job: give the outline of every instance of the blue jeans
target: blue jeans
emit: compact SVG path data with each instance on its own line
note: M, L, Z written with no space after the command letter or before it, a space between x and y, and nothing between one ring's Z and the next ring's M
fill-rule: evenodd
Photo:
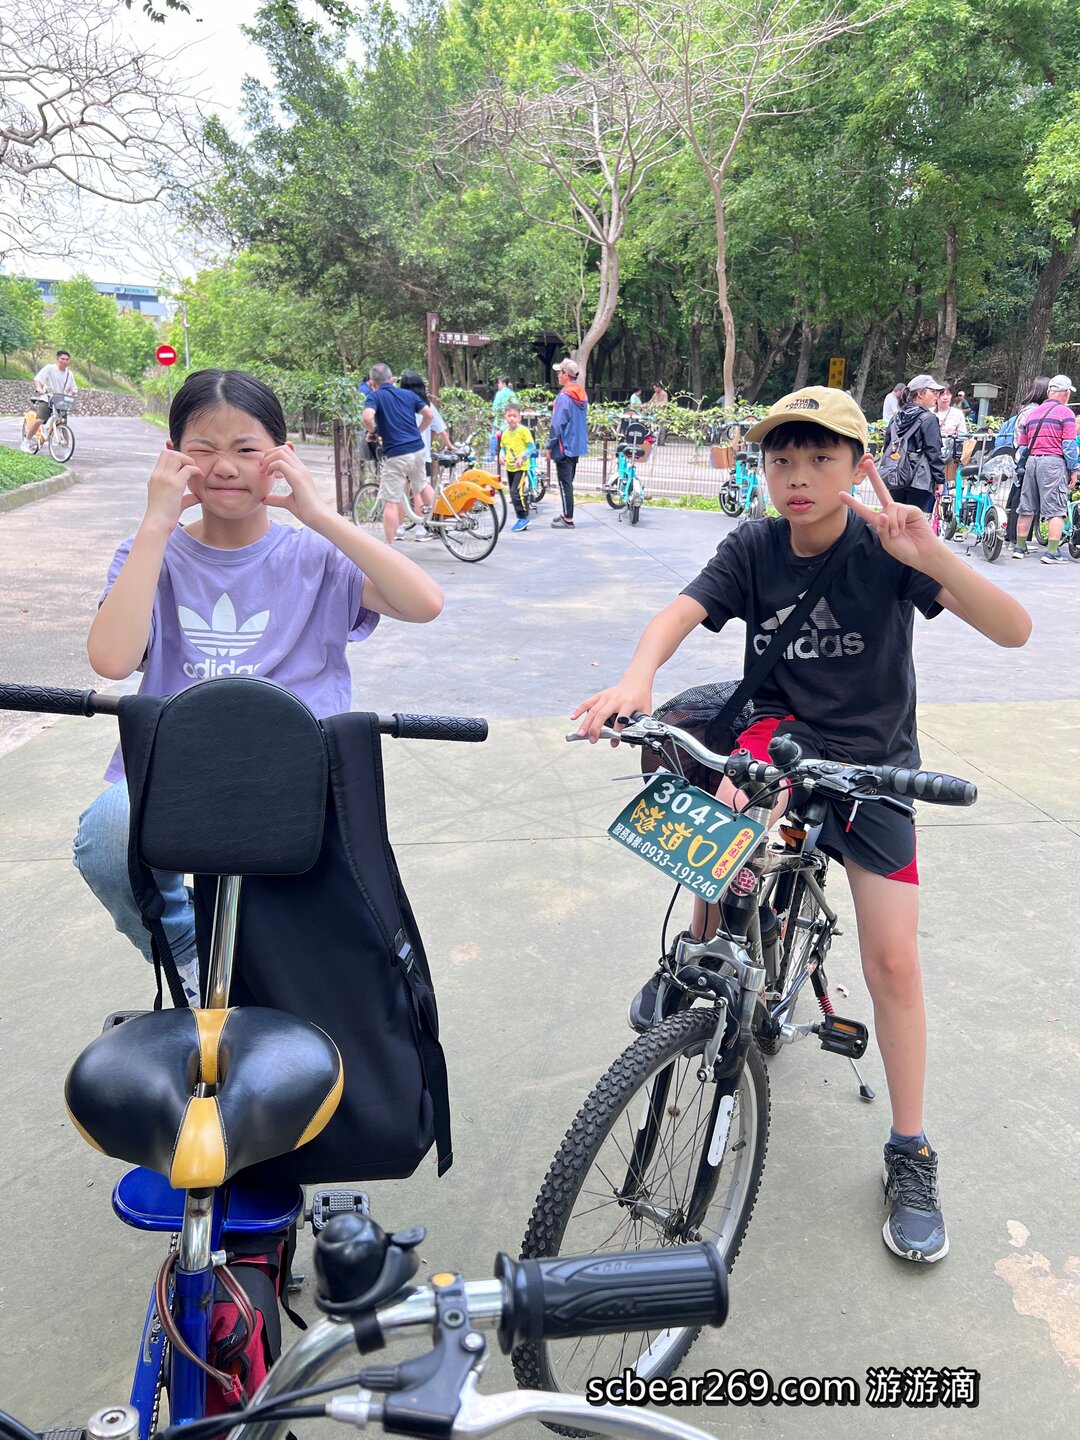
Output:
M97 898L109 912L117 929L137 947L148 961L152 960L150 937L144 926L128 877L127 854L130 807L126 780L120 780L104 791L81 816L73 847L74 864ZM181 873L154 870L165 904L162 923L177 966L191 965L197 958L192 900Z

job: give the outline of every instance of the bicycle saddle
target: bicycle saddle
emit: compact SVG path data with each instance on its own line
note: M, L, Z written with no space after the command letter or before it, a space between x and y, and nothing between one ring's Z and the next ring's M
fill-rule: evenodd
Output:
M446 467L451 467L461 463L465 457L463 454L453 451L441 451L433 454L433 459L440 465Z
M86 1141L104 1154L159 1172L177 1190L214 1188L249 1166L296 1150L323 1131L340 1101L343 1085L342 1060L334 1042L317 1026L280 1011L259 1007L152 1011L112 1028L92 1041L76 1059L68 1074L64 1093L70 1118Z

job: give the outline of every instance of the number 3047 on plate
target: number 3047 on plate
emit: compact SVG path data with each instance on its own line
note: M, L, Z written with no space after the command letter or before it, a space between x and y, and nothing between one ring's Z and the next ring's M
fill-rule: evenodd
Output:
M626 806L608 830L611 836L667 876L710 903L718 901L742 865L756 849L767 832L761 824L735 813L705 792L678 777L660 773Z

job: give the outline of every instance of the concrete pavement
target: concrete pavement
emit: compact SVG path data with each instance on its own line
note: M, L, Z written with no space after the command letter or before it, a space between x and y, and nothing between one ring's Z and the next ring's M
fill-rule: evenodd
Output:
M1080 1398L1080 1243L1077 1232L1080 1066L1071 897L1080 824L1080 681L1071 616L1080 573L1027 563L994 566L995 578L1026 598L1036 619L1036 639L1020 654L998 651L948 617L917 627L924 761L980 783L975 809L922 809L923 949L930 1031L927 1128L938 1150L952 1253L929 1271L893 1259L880 1242L879 1163L888 1118L880 1059L872 1046L865 1067L880 1100L861 1104L846 1062L803 1044L771 1062L773 1124L761 1197L734 1273L729 1326L700 1340L682 1371L764 1367L774 1375L864 1375L869 1366L975 1366L982 1374L977 1410L778 1409L680 1412L721 1436L832 1437L1074 1435ZM642 624L706 559L726 525L719 517L651 510L633 532L604 507L587 506L572 536L536 522L524 536L505 535L489 562L463 567L435 542L411 552L446 585L447 611L434 627L383 626L352 658L355 703L373 708L459 711L493 716L492 739L480 748L386 742L389 828L435 969L455 1104L455 1168L439 1182L428 1164L410 1181L373 1186L374 1209L387 1225L427 1223L426 1264L488 1275L496 1248L516 1249L545 1170L572 1115L601 1072L627 1042L625 1004L652 966L667 887L603 834L632 788L627 754L562 743L571 704L617 672ZM126 1396L131 1357L161 1245L112 1221L107 1195L121 1169L80 1142L62 1109L63 1073L109 1009L148 1002L150 974L99 910L70 864L69 843L78 811L95 796L115 735L111 720L61 721L0 756L0 908L4 918L0 1290L0 1406L34 1424L82 1422L93 1407ZM157 435L126 421L125 458L69 492L0 519L1 675L43 682L91 683L80 648L101 577L117 541L133 527ZM664 673L663 692L738 669L740 637L699 635ZM829 978L850 990L846 1012L869 1019L852 924L834 949ZM486 1389L510 1384L502 1359L492 1362ZM836 875L830 893L850 922L846 889Z

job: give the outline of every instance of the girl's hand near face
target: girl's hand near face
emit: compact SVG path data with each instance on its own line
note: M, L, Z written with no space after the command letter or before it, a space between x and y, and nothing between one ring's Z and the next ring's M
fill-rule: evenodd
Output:
M159 455L148 483L146 520L167 528L167 533L171 533L185 510L200 503L199 498L187 489L192 477L200 475L201 471L195 461L181 451L168 448Z
M290 487L287 495L267 494L264 501L265 506L286 509L309 528L318 528L318 521L334 511L318 494L315 480L289 443L265 452L262 461L263 470L271 485L282 479Z

